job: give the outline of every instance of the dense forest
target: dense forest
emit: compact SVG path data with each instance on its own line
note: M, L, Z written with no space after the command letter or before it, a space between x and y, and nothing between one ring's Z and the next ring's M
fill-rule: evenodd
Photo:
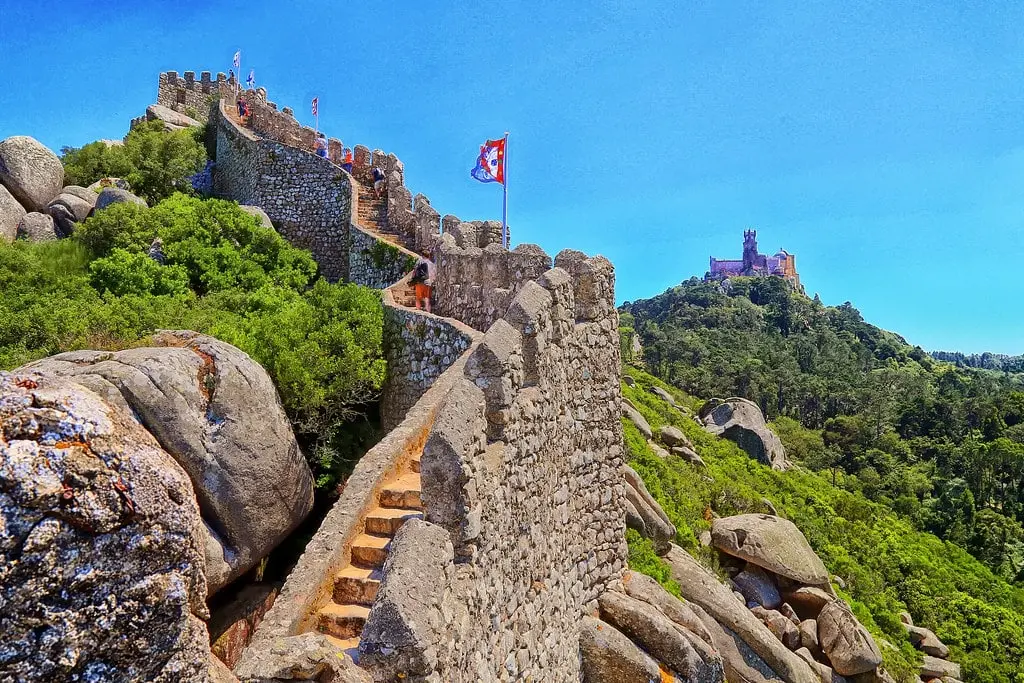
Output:
M899 611L908 610L916 623L931 629L951 648L951 659L963 666L963 680L978 683L1024 682L1024 588L1005 581L957 545L916 529L911 521L883 504L869 501L855 489L854 477L839 471L816 473L800 467L781 473L751 459L732 442L706 433L694 420L650 391L655 386L672 393L677 403L695 412L701 402L634 367L624 368L635 386L622 385L623 394L656 431L664 424L674 425L686 434L707 466L698 468L678 457L659 458L630 420L622 421L629 461L678 530L676 541L712 568L718 555L697 540L709 528L712 515L770 512L769 504L799 527L829 570L845 581L841 593L881 646L886 668L897 681L916 680L921 654L913 648L899 619ZM673 588L667 565L655 554L653 544L630 531L630 567L655 577L671 592ZM792 450L794 442L784 435L785 445Z
M636 332L643 345L641 360L654 375L701 398L742 396L758 403L797 461L824 474L836 485L882 504L908 519L916 529L929 531L969 551L999 576L1010 581L1024 582L1024 375L962 367L936 360L898 335L868 324L850 303L831 308L796 291L780 278L735 278L721 284L692 279L649 300L626 303L620 311L626 339ZM623 343L624 356L629 359L633 346Z
M1013 356L1004 354L985 353L979 354L966 354L959 352L935 351L930 354L935 359L952 363L959 366L991 370L999 372L1016 373L1024 373L1024 355L1017 355Z

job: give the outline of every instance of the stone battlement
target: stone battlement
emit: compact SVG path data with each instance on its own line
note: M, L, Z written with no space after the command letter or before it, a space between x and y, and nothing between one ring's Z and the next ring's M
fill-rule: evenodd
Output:
M360 647L361 663L387 679L469 681L517 679L579 681L577 625L600 594L619 579L626 563L624 487L620 471L625 458L619 422L618 332L614 309L614 271L607 259L564 250L555 260L555 267L522 284L509 306L472 350L458 379L441 405L422 454L422 482L425 519L449 532L451 558L440 543L418 551L425 567L442 566L449 583L417 595L418 607L377 600L369 616ZM400 602L402 577L385 574L381 590ZM429 670L409 666L409 662L435 662ZM421 643L421 652L410 652L408 643ZM430 624L442 625L428 634Z
M220 98L233 96L236 84L234 76L230 78L223 73L217 73L215 78L209 71L202 71L197 81L195 71L187 71L180 77L176 71L168 71L160 74L159 79L157 103L201 121L205 122L209 119L211 109Z

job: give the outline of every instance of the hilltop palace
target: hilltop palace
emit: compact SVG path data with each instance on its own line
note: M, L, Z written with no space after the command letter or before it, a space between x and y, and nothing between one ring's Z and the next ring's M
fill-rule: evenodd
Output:
M772 275L781 277L799 286L800 282L795 263L795 256L781 249L773 256L767 256L759 253L756 238L756 230L744 230L744 239L742 260L722 260L710 257L710 270L706 276L705 280L722 279L738 276L765 276Z

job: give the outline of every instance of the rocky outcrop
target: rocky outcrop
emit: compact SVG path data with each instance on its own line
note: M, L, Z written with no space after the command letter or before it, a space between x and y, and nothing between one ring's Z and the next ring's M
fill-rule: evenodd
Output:
M264 210L258 206L244 205L239 205L239 207L242 211L251 215L257 219L262 227L273 229L274 226L270 218Z
M189 479L184 471L130 415L78 383L21 372L0 375L0 529L0 634L0 680L35 681L107 680L160 681L205 680L209 663L202 521Z
M101 395L107 402L137 416L140 422L185 469L192 481L207 527L206 575L212 593L254 566L306 517L312 506L312 479L271 380L262 368L238 348L194 332L164 332L153 337L157 346L115 352L80 351L61 354L25 366L22 371L69 378Z
M631 405L624 401L622 407L623 415L632 422L646 439L652 438L653 432L651 426L643 416Z
M35 212L31 212L22 217L17 226L17 237L33 242L39 242L56 240L58 238L52 217L46 214Z
M0 142L0 182L27 211L43 211L52 199L60 192L64 178L64 170L61 162L57 155L33 138L26 136L14 136Z
M714 643L720 651L735 652L735 656L726 657L729 680L756 680L751 672L760 670L744 662L744 650L752 651L764 664L764 671L760 671L762 678L780 678L791 683L818 683L818 676L808 665L792 652L733 595L732 591L682 549L673 545L665 558L669 563L672 577L677 583L684 598L702 608L719 627L706 623L713 636L718 635ZM732 637L742 642L742 647Z
M664 444L669 447L683 446L692 448L692 444L682 431L674 426L664 425L659 429L659 437Z
M180 130L191 127L198 127L202 125L200 122L186 115L159 104L152 104L147 108L145 116L146 120L151 121L158 120L163 122L165 130L172 131Z
M626 485L626 498L627 526L654 542L656 550L660 553L666 552L670 541L675 538L676 529L662 508L649 492L639 475L629 465L624 465L622 469Z
M141 198L128 191L114 187L106 187L100 192L95 205L95 210L101 210L115 204L124 203L129 203L147 207L147 203Z
M664 401L673 407L676 406L676 401L674 397L668 392L660 387L655 386L651 387L650 391Z
M18 233L18 227L26 215L26 210L4 186L0 185L0 242L13 242Z
M933 678L938 678L943 680L950 679L961 679L961 669L958 664L939 658L929 655L924 655L921 670L921 677L926 680Z
M606 591L599 599L601 617L626 635L635 643L683 680L698 683L724 682L724 669L721 659L712 647L686 629L681 628L654 606L616 591Z
M594 617L584 616L579 628L582 674L584 683L647 683L664 680L658 663L636 645L624 634L609 624Z
M829 575L823 564L800 531L792 522L776 516L757 514L745 514L713 520L712 526L712 540L715 547L722 552L747 561L800 584L815 586L829 586Z
M843 602L836 600L825 605L817 619L819 642L823 651L830 661L834 670L842 676L851 676L875 670L882 663L882 656L872 637Z
M915 625L910 614L906 612L900 612L900 619L912 643L925 654L925 661L921 673L922 677L927 678L931 677L955 680L959 678L959 665L949 662L942 663L949 657L949 648L929 629ZM951 673L936 674L935 671L947 671ZM952 673L955 669L956 673Z
M61 192L47 207L47 212L53 219L59 236L68 236L73 233L75 224L83 222L93 210L98 200L98 196L95 192L79 186L66 186Z
M725 401L713 399L704 406L700 412L699 417L706 431L733 441L753 458L778 470L785 470L788 466L784 447L779 439L767 426L760 408L751 401L740 398L730 398Z
M756 565L752 565L732 578L735 589L741 593L745 599L748 607L761 606L767 609L772 610L779 608L783 603L777 587L769 575Z
M317 683L373 683L373 678L364 670L358 667L342 648L331 642L326 635L312 633L303 634L280 639L269 648L255 653L238 667L235 674L241 683L287 683L293 681L313 681Z

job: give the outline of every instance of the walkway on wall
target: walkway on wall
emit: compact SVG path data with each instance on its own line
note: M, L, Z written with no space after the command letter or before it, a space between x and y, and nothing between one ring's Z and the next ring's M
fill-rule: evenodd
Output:
M335 574L332 600L318 610L316 622L317 629L340 647L344 648L357 662L359 640L382 579L382 569L387 558L392 538L407 520L422 517L420 462L421 452L414 455L408 466L386 481L377 495L377 505L366 514L363 520L363 532L355 537L351 544L349 564Z

